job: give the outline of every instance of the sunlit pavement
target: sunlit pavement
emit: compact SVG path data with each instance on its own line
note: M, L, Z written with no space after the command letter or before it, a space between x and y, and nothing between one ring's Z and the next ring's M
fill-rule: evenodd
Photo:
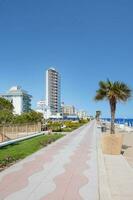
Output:
M86 125L71 133L47 147L42 149L36 153L19 162L13 166L4 171L0 173L0 200L6 199L7 200L81 200L99 200L98 184L97 161L96 138L95 133L96 125L95 121L93 121Z

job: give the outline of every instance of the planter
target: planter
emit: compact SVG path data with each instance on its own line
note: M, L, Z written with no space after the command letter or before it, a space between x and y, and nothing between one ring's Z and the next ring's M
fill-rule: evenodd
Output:
M101 138L101 140L102 150L104 154L117 155L121 154L122 145L123 141L123 135L121 134L103 134Z

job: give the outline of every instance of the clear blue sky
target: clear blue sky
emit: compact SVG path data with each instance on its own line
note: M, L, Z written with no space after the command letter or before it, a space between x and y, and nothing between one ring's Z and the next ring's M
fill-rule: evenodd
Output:
M20 85L33 95L33 107L35 107L37 101L44 97L45 86L44 81L45 70L50 66L55 66L60 72L62 76L62 99L65 103L77 105L75 107L86 109L90 114L94 114L95 110L99 109L102 110L103 116L110 116L107 102L95 103L93 99L95 92L98 87L99 80L104 80L109 77L112 80L120 80L124 81L133 88L133 0L44 0L0 0L0 92L4 92L14 85ZM117 116L122 117L133 117L133 100L130 100L127 104L118 106Z

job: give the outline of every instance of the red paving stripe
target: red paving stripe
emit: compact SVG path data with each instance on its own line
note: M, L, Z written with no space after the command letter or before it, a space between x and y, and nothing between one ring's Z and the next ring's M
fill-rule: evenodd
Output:
M22 165L22 169L16 172L10 173L4 176L0 184L0 197L4 199L5 198L9 195L20 190L25 188L28 184L28 178L34 174L43 170L43 165L53 161L54 157L58 152L61 149L70 142L72 138L76 136L76 134L73 134L68 137L52 146L44 152L44 154L39 155L35 156L35 160L31 161L28 162Z
M65 166L64 165L65 171L65 172L54 179L54 182L56 186L56 189L51 193L45 197L41 198L41 200L81 200L82 198L79 193L80 188L87 184L89 180L88 179L84 174L83 174L86 169L88 169L87 160L89 160L89 147L91 143L91 136L92 135L88 134L87 135L83 140L78 148L74 153L74 155L70 157L70 163Z

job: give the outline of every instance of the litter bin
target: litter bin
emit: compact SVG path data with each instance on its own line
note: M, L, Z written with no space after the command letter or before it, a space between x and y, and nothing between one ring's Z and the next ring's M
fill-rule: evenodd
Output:
M104 126L101 127L101 132L106 132L106 127Z

